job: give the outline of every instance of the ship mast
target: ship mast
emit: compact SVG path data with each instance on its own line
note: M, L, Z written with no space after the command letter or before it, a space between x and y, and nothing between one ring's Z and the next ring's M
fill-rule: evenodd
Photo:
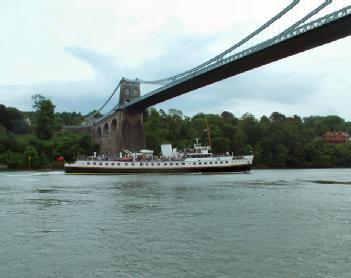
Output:
M206 129L208 137L208 142L211 149L212 145L211 147L211 141L210 130L208 124L207 117L206 120Z

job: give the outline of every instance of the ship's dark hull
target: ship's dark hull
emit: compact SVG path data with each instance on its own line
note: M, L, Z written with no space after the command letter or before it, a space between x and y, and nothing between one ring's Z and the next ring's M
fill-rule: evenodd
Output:
M222 173L227 172L225 173L236 172L248 172L251 168L251 164L245 165L226 166L214 167L193 167L175 168L177 167L171 168L145 168L141 169L133 168L127 168L89 167L75 167L65 166L65 172L75 174L138 174L153 173L158 174L158 173L162 174L183 173Z

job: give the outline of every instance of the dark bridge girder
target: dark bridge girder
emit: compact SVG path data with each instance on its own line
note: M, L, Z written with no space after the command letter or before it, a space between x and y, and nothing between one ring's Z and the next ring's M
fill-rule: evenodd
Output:
M189 92L238 74L270 63L296 54L351 35L351 15L348 15L343 18L326 24L320 27L311 30L256 52L252 54L219 67L166 89L156 94L145 97L138 101L126 105L125 109L140 111L146 108L167 100Z

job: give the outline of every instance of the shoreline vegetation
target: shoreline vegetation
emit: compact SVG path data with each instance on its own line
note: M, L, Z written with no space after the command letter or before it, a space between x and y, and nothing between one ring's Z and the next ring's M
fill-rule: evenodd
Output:
M171 109L167 112L150 108L144 112L144 123L147 148L159 153L161 144L168 143L179 149L187 148L193 145L195 138L199 138L203 144L208 144L207 129L210 129L212 148L215 153L228 153L240 154L253 153L255 156L253 169L290 169L313 168L340 168L351 167L351 140L341 144L329 144L324 139L324 135L328 132L351 132L351 123L337 116L313 116L302 118L296 115L288 117L278 112L273 112L269 117L265 116L258 118L249 113L236 117L231 112L225 111L220 114L207 114L199 113L191 117L184 116L180 110ZM57 158L64 157L66 161L73 161L80 154L91 154L99 149L90 136L77 134L63 129L63 125L78 125L82 123L85 117L91 115L94 111L86 115L74 112L55 112L55 106L51 100L39 95L33 95L33 112L22 112L15 108L5 106L0 104L0 170L51 170L62 169L64 162Z

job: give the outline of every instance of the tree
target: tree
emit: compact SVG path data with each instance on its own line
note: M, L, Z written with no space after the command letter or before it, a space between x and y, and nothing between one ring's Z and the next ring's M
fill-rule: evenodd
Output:
M85 116L88 118L94 116L94 118L99 118L103 116L101 113L96 110L94 110L90 112Z
M0 124L0 154L5 152L8 151L19 151L19 146L17 141L13 134L12 134L9 132Z
M15 134L23 134L28 132L28 130L26 122L25 122L23 113L18 110L18 109L10 107L7 107L3 105L0 105L0 124L4 126L7 130Z
M36 136L40 139L48 140L48 139L52 138L53 134L55 130L55 118L54 111L55 107L52 102L48 99L39 94L32 96L34 103L33 108L35 108L35 119L34 117L35 132Z

